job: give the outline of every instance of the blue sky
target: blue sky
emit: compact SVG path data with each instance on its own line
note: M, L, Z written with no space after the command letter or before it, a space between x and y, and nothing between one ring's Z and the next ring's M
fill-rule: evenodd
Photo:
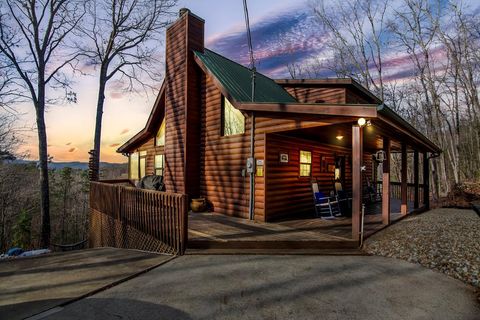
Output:
M97 95L97 78L92 76L76 78L73 88L77 93L78 102L76 104L54 105L47 110L46 117L49 151L55 161L85 161L89 158L87 153L92 147L92 140L94 129L95 110ZM177 10L185 6L205 20L205 34L206 46L240 62L247 62L245 58L247 54L246 48L245 27L242 0L179 0ZM117 162L125 162L126 158L116 153L117 147L143 128L147 119L156 95L149 95L127 94L119 90L113 83L109 83L107 90L104 112L102 134L102 148L101 155L102 161ZM289 0L279 1L268 0L256 1L249 0L249 7L251 24L254 28L254 43L259 55L268 53L259 49L276 47L269 36L274 34L279 17L290 12L300 12L306 2ZM25 139L25 144L21 150L30 154L31 158L36 159L38 150L36 134L33 130ZM34 123L34 115L30 104L21 106L21 124L31 128ZM267 72L274 69L279 63L274 56L267 59L259 59L259 70ZM158 48L159 52L163 57L164 48L162 43ZM286 24L283 28L290 28ZM244 49L238 51L239 46ZM272 24L270 19L274 19Z
M312 57L323 57L327 55L324 42L327 38L318 32L307 1L283 0L248 0L252 33L252 37L258 70L273 78L289 78L286 66L288 62L301 62ZM92 76L75 79L74 89L77 93L78 103L66 105L57 105L50 107L46 115L49 150L55 161L86 161L88 157L87 151L92 148L97 90L97 77ZM185 6L205 20L205 38L207 47L236 61L248 65L248 56L242 0L180 0L177 10ZM125 158L115 152L118 146L144 127L156 95L127 94L118 90L112 82L108 87L104 110L101 160L112 162L125 162ZM407 57L393 52L385 56L384 63L390 72L389 79L408 78L411 74L411 64ZM26 142L23 150L29 152L32 158L36 158L37 144L35 132L25 138ZM29 127L34 123L34 114L31 105L25 105L20 110L26 114L20 118ZM466 0L479 14L480 0ZM163 44L158 46L159 53L163 56L164 49ZM435 54L441 58L442 50L436 50ZM332 76L326 70L321 76ZM391 0L391 7L399 3Z
M286 64L294 59L299 60L309 57L321 48L321 44L310 28L313 19L306 1L291 0L275 1L270 0L254 1L249 0L248 4L250 20L252 31L252 38L258 70L272 77L287 77ZM180 2L181 6L189 8L192 12L205 19L206 45L207 47L240 63L248 64L248 57L243 10L243 2L239 0L216 1L212 0L191 1L185 0Z

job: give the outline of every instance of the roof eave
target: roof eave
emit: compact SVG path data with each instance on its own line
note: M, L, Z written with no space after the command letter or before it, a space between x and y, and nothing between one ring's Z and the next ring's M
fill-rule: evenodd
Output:
M377 109L379 117L385 117L394 122L398 125L405 131L409 133L411 137L417 140L423 144L430 152L437 154L441 153L443 151L439 147L404 119L390 108L384 104L380 104Z
M352 78L325 78L323 79L277 79L274 81L278 84L283 85L295 86L324 85L328 86L335 85L340 85L351 86L358 90L372 99L374 103L379 104L383 101L375 95L362 85Z
M143 142L153 134L152 127L153 127L155 115L157 114L161 101L161 99L165 92L165 79L164 79L161 86L158 94L154 103L154 106L151 111L148 119L144 128L136 134L116 150L117 153L125 153L132 149L136 147Z
M292 103L238 103L237 108L242 111L249 112L262 112L285 113L310 114L315 115L337 116L354 117L362 117L373 118L377 117L377 104L366 104L362 105L356 104L326 104Z

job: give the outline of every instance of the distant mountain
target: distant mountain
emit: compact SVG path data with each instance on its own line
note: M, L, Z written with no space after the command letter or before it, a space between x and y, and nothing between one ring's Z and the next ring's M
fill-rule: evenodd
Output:
M49 163L49 168L51 169L55 169L60 170L66 167L69 167L73 169L87 170L88 168L88 163L86 162L72 161L74 162L53 162ZM100 165L101 169L120 168L126 168L127 164L125 163L115 163L101 162ZM22 164L36 164L37 162L38 161L30 160L17 160L19 159L12 161L13 163Z

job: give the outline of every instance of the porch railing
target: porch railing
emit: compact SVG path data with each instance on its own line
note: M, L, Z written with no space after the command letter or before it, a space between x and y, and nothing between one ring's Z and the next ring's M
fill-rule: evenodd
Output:
M401 200L401 182L390 182L390 195L392 199L396 199ZM413 183L407 183L407 201L412 202L414 202L415 198L415 184ZM419 184L419 204L423 204L424 194L424 186L423 184ZM377 193L380 194L382 193L382 181L377 181L376 184L377 189Z
M92 182L90 189L90 206L91 210L90 229L90 243L91 247L106 246L137 249L175 254L184 254L187 238L187 221L188 199L187 195L172 193L146 190L125 186L124 180L120 183L110 183L100 182Z

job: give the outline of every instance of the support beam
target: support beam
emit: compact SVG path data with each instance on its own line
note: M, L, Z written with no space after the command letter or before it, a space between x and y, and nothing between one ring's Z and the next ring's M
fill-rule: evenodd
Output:
M405 216L408 212L407 191L407 182L408 184L407 177L408 179L407 172L408 168L407 163L407 145L404 143L402 143L401 150L401 214Z
M390 202L390 169L391 153L390 151L391 147L391 143L389 137L383 137L383 149L385 153L385 159L382 164L383 175L382 176L382 223L385 225L389 225L390 223L391 203Z
M430 210L430 198L429 177L429 162L428 153L424 151L423 156L423 178L424 192L424 196L423 203L426 210Z
M414 168L413 166L414 172L414 209L418 209L419 207L419 153L416 149L414 152Z
M362 173L361 169L362 165L363 149L363 128L356 125L352 127L352 239L360 242L361 221L362 199Z

